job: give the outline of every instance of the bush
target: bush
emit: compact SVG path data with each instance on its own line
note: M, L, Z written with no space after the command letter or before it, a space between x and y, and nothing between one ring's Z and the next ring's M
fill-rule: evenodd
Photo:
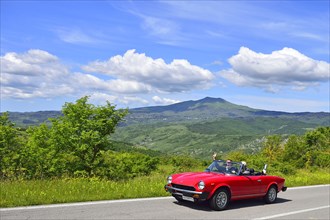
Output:
M200 167L202 165L202 161L190 157L184 156L173 156L170 160L170 164L174 166L172 173L182 172L189 171L196 169L196 167Z
M149 156L139 153L121 153L109 151L107 151L100 153L102 154L103 162L95 171L94 175L113 180L124 180L138 176L145 175L149 174L157 168L158 160Z
M316 157L315 161L315 165L316 165L323 168L329 168L330 166L330 152L327 152L323 153L319 153Z
M277 169L282 173L286 175L295 175L296 173L296 168L290 164L286 163L282 163L284 164L280 164Z

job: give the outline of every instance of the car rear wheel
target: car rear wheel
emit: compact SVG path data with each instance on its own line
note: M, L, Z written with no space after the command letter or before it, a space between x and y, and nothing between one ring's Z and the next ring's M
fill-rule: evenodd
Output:
M276 186L272 185L268 190L267 193L264 198L265 202L269 204L272 203L274 203L277 198L277 190Z
M229 203L229 194L227 190L225 189L220 189L216 191L216 192L213 196L210 201L210 205L212 209L219 211L226 209Z

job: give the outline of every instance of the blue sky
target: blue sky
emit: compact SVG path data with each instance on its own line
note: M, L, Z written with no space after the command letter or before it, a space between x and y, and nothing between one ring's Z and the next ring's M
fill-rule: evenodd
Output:
M65 102L72 102L85 95L90 96L90 102L96 105L103 105L106 99L120 108L127 107L132 108L145 106L166 105L181 101L202 99L207 96L223 98L233 103L261 109L294 112L313 112L324 111L329 112L329 56L330 46L329 1L159 1L1 1L1 111L20 111L60 110Z

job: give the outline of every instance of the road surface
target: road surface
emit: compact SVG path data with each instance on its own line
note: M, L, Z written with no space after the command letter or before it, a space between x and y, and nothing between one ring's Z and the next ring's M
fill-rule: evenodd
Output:
M227 210L221 211L214 211L209 207L207 203L200 204L196 204L189 202L177 203L175 199L171 197L164 197L140 199L120 200L105 201L78 203L35 206L12 208L4 208L0 209L0 220L19 219L120 219L261 219L330 219L330 193L330 185L319 185L315 186L288 188L287 192L280 192L276 203L266 205L262 200L258 199L238 201L231 202Z

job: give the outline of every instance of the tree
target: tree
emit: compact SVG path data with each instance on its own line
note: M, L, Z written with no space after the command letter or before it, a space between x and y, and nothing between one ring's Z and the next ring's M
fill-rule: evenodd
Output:
M14 124L10 122L7 111L0 115L0 163L0 173L1 177L9 176L14 174L20 169L19 165L20 155L20 151L23 143L21 139L21 135L19 129L14 127Z
M271 135L273 136L268 136L265 143L264 142L264 146L261 152L263 156L265 156L268 160L269 162L272 161L276 160L278 156L282 153L283 149L281 147L281 136L279 135Z
M128 111L126 110L115 110L115 106L112 106L109 102L104 106L96 106L87 103L89 97L85 96L74 103L66 103L62 110L63 116L56 119L52 119L51 136L51 145L54 150L56 155L65 165L65 171L71 173L85 171L90 176L101 161L101 157L100 152L106 148L110 143L109 135L114 132L117 125L124 117Z
M37 127L31 127L27 129L28 139L26 145L21 153L22 155L21 164L26 170L25 174L25 178L41 178L53 176L52 175L54 160L54 151L51 147L50 142L50 128L46 124L42 124Z
M298 168L308 168L313 166L326 167L330 167L330 127L321 127L314 130L306 132L303 136L297 136L293 135L289 137L288 141L286 142L282 158L283 161L291 164Z
M306 159L305 163L305 167L309 167L313 166L317 164L320 166L329 166L326 164L330 164L329 159L330 159L329 155L330 151L330 127L320 127L316 129L308 132L303 136Z
M306 154L304 143L301 136L291 135L288 139L284 147L284 150L282 156L282 160L283 162L291 164L298 168L304 168L305 164L305 152Z

